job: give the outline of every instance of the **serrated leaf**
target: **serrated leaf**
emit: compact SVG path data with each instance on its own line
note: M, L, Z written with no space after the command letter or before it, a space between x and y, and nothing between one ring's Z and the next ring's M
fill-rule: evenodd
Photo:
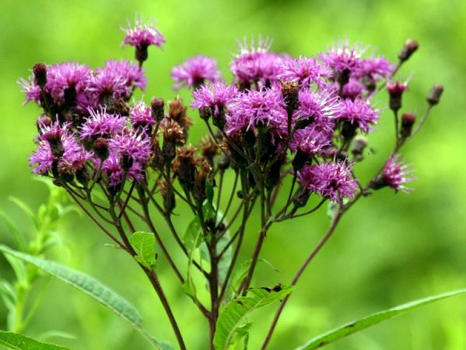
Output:
M58 278L68 284L90 296L94 299L98 301L118 315L127 321L154 346L159 349L164 350L173 349L173 347L165 342L161 342L152 337L142 326L142 318L134 306L121 296L97 280L83 273L57 263L39 258L23 253L15 251L5 245L0 245L0 251L27 262Z
M135 260L145 267L149 269L154 269L156 265L155 250L155 237L153 233L139 231L132 234L129 240L132 246L136 252Z
M0 344L9 348L17 350L71 350L68 348L48 343L40 342L32 338L19 334L11 332L0 331Z
M248 290L248 296L238 298L229 302L221 313L217 322L216 331L214 338L214 345L216 350L227 350L239 329L247 324L247 317L255 310L271 303L282 299L292 291L293 287L291 286L278 286L272 289L268 288L252 288Z
M384 311L378 312L332 330L322 335L318 336L296 349L297 350L310 350L317 349L350 335L358 332L405 313L437 301L461 294L466 293L466 289L449 292L409 302Z

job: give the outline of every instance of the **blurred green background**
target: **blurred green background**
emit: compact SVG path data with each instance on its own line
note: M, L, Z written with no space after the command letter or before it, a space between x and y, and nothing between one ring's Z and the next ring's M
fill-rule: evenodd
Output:
M133 58L133 49L119 46L124 35L118 28L137 13L156 18L168 42L161 52L151 47L146 67L149 83L145 100L155 95L168 99L175 97L169 76L171 67L192 55L203 54L218 58L222 70L226 72L238 38L260 35L274 39L273 50L294 55L315 55L342 37L372 45L377 51L393 61L407 37L420 41L420 51L403 67L401 78L412 77L409 94L404 98L404 110L422 113L425 107L425 96L434 82L445 84L444 96L423 130L404 150L404 157L416 170L415 192L408 195L385 190L361 201L343 220L334 237L307 271L286 308L270 349L291 349L318 334L353 319L409 300L466 286L466 163L465 159L466 109L466 2L462 0L392 0L348 2L343 0L289 1L269 0L204 1L144 0L123 1L97 0L63 1L39 0L1 0L0 15L0 114L3 121L0 128L0 147L3 151L0 173L0 207L26 230L31 229L23 215L7 198L14 195L36 209L47 197L47 187L34 179L26 162L34 147L35 119L40 111L33 104L22 106L24 98L16 83L37 62L53 63L74 60L96 67L111 58ZM119 251L103 247L108 241L87 218L72 214L64 220L61 232L69 247L69 252L53 252L57 260L97 277L132 301L142 313L146 327L158 338L173 340L173 334L149 283L131 260ZM78 350L148 349L147 345L126 323L92 300L58 281L51 280L45 299L26 334L37 338L46 330L59 330L75 334L76 340L50 339ZM466 348L466 297L457 297L417 311L327 347L331 349L368 349L372 350L437 349L459 350ZM293 272L319 239L329 222L323 210L312 218L303 218L273 227L262 255L281 272L275 272L264 265L260 265L256 285L273 285L278 282L288 283ZM161 263L160 272L189 348L206 350L207 325L188 298L182 294L166 266ZM386 113L369 142L376 152L358 172L364 180L381 165L392 141L393 126L390 113ZM257 350L273 314L273 306L256 314L250 349ZM12 276L5 260L0 258L0 276ZM4 225L0 223L0 243L11 243ZM5 329L5 307L0 304L0 329ZM191 218L183 215L177 219L178 227L183 228ZM199 122L194 130L193 141L204 133ZM250 233L250 244L257 234L254 228ZM189 94L182 90L181 95L187 99ZM387 101L380 95L381 106Z

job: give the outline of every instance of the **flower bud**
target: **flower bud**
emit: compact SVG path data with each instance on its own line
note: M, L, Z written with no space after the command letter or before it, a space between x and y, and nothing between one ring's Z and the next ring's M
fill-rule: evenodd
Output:
M43 88L47 82L47 68L45 64L43 63L38 63L33 66L34 82L41 88Z
M402 49L398 55L399 61L402 63L408 60L414 52L418 49L419 45L417 41L413 40L407 40L405 44Z
M283 98L284 99L288 116L291 116L298 106L298 102L299 84L296 82L284 82L283 84L282 82L281 90Z
M437 105L440 101L440 98L442 94L444 89L443 85L439 84L435 84L429 93L427 97L427 100L430 105L433 106Z
M362 136L361 136L354 138L352 145L351 152L353 156L355 161L359 161L363 160L364 156L364 151L368 144L368 142L366 138Z
M151 106L152 116L157 123L160 123L164 117L164 101L163 99L154 97L151 101Z
M304 187L300 186L293 197L293 203L295 207L295 208L299 208L304 207L307 203L309 199L311 192L307 189Z
M401 128L400 132L401 136L405 138L410 136L412 131L413 126L416 120L416 115L413 113L405 113L402 115L401 122Z
M108 140L102 137L97 139L94 143L93 148L94 152L97 156L102 162L106 160L107 159L109 155L109 151Z
M142 66L142 63L147 60L148 56L148 46L146 45L140 45L142 46L137 46L135 52L135 57L137 61L138 61L140 66Z
M206 121L212 116L211 109L210 107L202 107L204 108L200 108L199 111L200 118Z
M399 81L395 81L397 82L391 82L387 83L387 92L388 90L390 96L389 105L390 109L396 112L402 107L402 96L403 92L407 90L407 85Z

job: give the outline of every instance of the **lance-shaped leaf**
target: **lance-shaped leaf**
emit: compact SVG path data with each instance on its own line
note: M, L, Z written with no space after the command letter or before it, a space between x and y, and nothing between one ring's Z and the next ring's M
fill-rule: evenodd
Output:
M132 234L130 238L130 242L137 254L135 257L135 260L145 267L149 269L154 269L156 265L155 250L155 237L153 233L143 232L139 231Z
M393 308L370 315L330 331L313 339L296 349L297 350L310 350L317 349L345 337L373 326L377 324L410 311L434 302L454 296L466 293L466 289L463 289L421 299L406 303Z
M170 344L156 340L142 327L142 318L134 306L121 296L97 280L83 273L54 262L32 256L24 253L18 252L4 245L0 245L0 251L27 262L58 278L66 283L87 294L107 307L119 316L127 321L154 346L161 350L168 350L174 349Z
M68 348L48 343L40 342L34 339L17 333L2 331L0 331L0 345L4 346L11 349L18 350L71 350Z
M214 338L214 345L216 350L227 350L237 334L238 329L243 329L242 327L248 324L247 317L255 310L271 303L282 299L292 291L293 287L291 286L280 286L280 285L273 288L252 288L248 290L248 296L238 298L229 302L221 313L217 322L216 332Z

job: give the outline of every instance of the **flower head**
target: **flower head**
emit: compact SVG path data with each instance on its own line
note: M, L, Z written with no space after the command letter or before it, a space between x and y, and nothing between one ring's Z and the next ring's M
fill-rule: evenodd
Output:
M336 202L341 202L344 197L350 197L354 195L357 187L357 181L352 177L350 168L344 163L340 162L329 162L321 164L306 166L298 172L298 178L302 186L307 189L324 197Z
M253 39L249 46L246 39L241 42L239 42L240 52L234 59L230 65L230 69L234 76L234 81L243 87L248 88L254 83L258 83L260 88L269 86L279 78L282 73L286 62L289 58L285 56L269 52L271 44L271 40L264 40L259 37L258 45L256 48Z
M346 71L353 74L360 74L363 68L363 61L361 57L363 53L368 49L366 48L360 48L357 44L351 47L347 41L337 44L325 53L320 55L321 60L336 73L342 73Z
M80 134L80 138L84 140L99 137L111 137L115 134L121 133L126 125L126 119L116 114L110 114L106 112L105 108L101 108L100 110L89 110L90 115L83 124L81 128Z
M116 61L112 60L108 60L105 65L105 69L108 71L114 71L118 73L125 81L126 86L131 87L137 87L141 89L141 90L145 90L147 84L147 80L145 76L145 71L136 64L125 60Z
M108 185L111 187L119 186L123 183L125 171L123 170L122 163L122 156L116 151L114 150L110 152L109 157L104 161L102 165L102 169L103 173L107 175L108 179ZM140 181L144 178L143 175L143 169L142 165L138 162L133 162L129 168L126 173L126 179L131 179L136 181ZM100 159L94 159L94 165L97 167L100 162Z
M301 89L309 89L313 83L319 87L322 87L326 84L323 78L327 78L331 76L331 71L326 67L322 65L314 58L309 58L301 57L297 59L290 59L286 61L282 72L279 76L279 79L286 81L298 82Z
M240 93L228 106L229 112L227 116L227 133L233 133L242 130L248 130L253 127L260 126L268 126L277 130L286 130L287 126L287 115L284 106L283 98L279 88L273 88L260 91L250 90Z
M345 84L342 90L341 94L342 98L354 100L355 99L362 96L363 93L366 89L364 85L358 80L351 78L347 84Z
M139 126L143 127L155 124L155 120L152 116L152 112L150 107L146 105L143 101L139 101L135 103L130 112L130 117L133 127Z
M155 46L160 47L166 42L163 36L159 30L155 26L155 21L152 23L143 23L142 19L136 19L134 27L130 27L126 29L122 27L122 29L126 34L122 45L127 45L134 46L140 48L147 47L151 45Z
M394 71L394 67L389 61L382 57L372 57L363 60L362 65L362 75L368 75L372 80L377 80L377 78L385 78L390 75Z
M203 84L207 81L214 82L220 79L221 74L218 68L216 60L209 57L199 55L201 56L194 56L183 63L177 66L172 69L171 76L175 83L174 89L177 90L183 86L196 88Z
M61 106L66 103L75 103L79 96L80 95L84 94L87 82L90 76L91 72L90 68L84 65L73 62L66 62L49 66L48 65L46 72L47 79L43 90L50 95L56 105ZM26 95L26 103L32 100L38 103L41 97L41 90L34 78L32 75L28 80L22 79L18 82Z
M191 105L191 107L199 109L204 108L210 108L214 116L218 116L219 114L223 112L229 102L233 100L238 94L238 88L234 85L228 86L222 81L218 81L211 84L207 84L198 89L193 91L193 95L194 99Z
M88 160L91 159L91 153L84 150L83 146L78 143L74 136L64 132L60 137L60 150L59 155L49 141L45 140L39 141L39 147L34 154L30 156L30 160L29 164L33 169L34 174L47 175L51 173L61 176L71 176L84 168Z
M309 157L316 155L319 155L321 151L331 144L331 140L333 136L333 133L318 126L311 125L303 129L297 130L293 135L293 137L289 144L289 147L292 152L299 152Z
M373 109L368 103L360 99L356 99L353 101L349 99L342 100L342 108L340 116L337 118L339 119L347 121L357 127L363 132L366 133L370 131L372 125L376 124L379 118L379 114L377 110Z
M393 188L396 192L400 191L404 192L408 192L411 190L405 186L405 184L414 180L414 177L408 175L413 172L409 169L408 165L402 163L398 161L398 155L394 155L387 161L383 170L381 180L383 182L383 186L379 186L382 187L387 186Z
M152 150L150 138L146 134L143 130L132 130L122 134L115 135L109 142L110 148L116 151L121 155L127 157L128 159L132 159L132 161L140 163L142 165L146 163L151 154Z
M301 90L298 95L299 106L292 115L295 122L306 120L317 121L323 124L327 124L340 115L341 107L339 98L333 90L325 90L321 92L310 92L306 90Z

